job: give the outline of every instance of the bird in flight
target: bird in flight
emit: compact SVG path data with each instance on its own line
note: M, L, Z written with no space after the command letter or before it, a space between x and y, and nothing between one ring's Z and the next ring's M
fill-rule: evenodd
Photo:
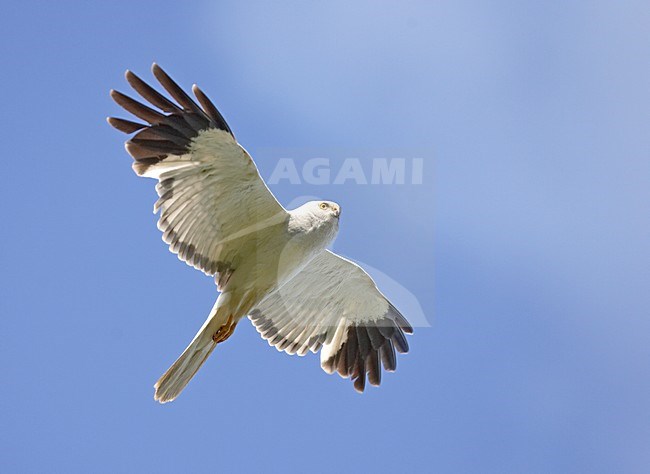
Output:
M129 70L125 77L133 89L155 109L115 90L109 92L114 101L141 121L109 117L107 122L119 131L133 135L124 146L134 160L132 167L137 175L157 179L156 190L159 197L154 206L154 213L160 212L158 225L169 248L181 260L215 279L219 295L204 324L184 351L156 383L154 398L161 403L171 402L178 396L215 348L230 337L241 319L247 316L264 339L281 351L302 356L309 352L320 352L321 367L328 373L352 379L357 392L363 392L366 380L373 385L380 385L382 364L385 371L396 370L396 352L404 353L409 350L405 334L413 334L411 325L377 288L373 280L360 266L326 249L337 235L341 210L338 204L328 201L312 201L289 211L278 202L261 177L251 157L236 140L232 131L217 108L195 84L192 89L198 103L180 88L161 67L154 63L152 73L173 100L161 94Z

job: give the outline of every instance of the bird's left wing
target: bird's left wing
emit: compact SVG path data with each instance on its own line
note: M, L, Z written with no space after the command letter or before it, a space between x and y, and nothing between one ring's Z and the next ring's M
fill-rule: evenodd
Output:
M108 119L110 124L122 132L135 134L126 144L126 149L134 159L133 168L138 175L159 179L156 189L159 197L153 211L160 211L159 228L163 233L163 239L180 259L210 275L214 275L218 286L222 289L241 260L250 257L245 250L246 246L256 234L288 218L288 213L277 201L260 176L252 158L236 141L231 130L217 109L198 87L192 87L199 105L177 85L157 64L152 67L154 75L175 101L169 100L130 71L126 73L126 79L139 95L161 111L155 110L117 91L111 91L111 96L123 108L146 123L139 123L112 117Z
M338 372L342 377L354 379L354 388L360 392L364 391L366 374L371 385L379 385L381 378L380 361L388 372L396 369L396 350L401 353L408 352L408 344L404 333L411 334L413 330L408 322L377 288L370 276L356 264L327 250L317 256L299 273L279 289L265 298L251 313L249 317L262 337L279 350L292 354L305 355L309 350L316 352L321 349L321 366L328 373Z

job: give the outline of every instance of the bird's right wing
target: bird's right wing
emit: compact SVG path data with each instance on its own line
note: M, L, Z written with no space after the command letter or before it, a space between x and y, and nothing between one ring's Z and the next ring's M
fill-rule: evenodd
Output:
M402 353L409 351L404 333L411 334L413 330L408 322L377 288L371 277L358 265L327 250L319 254L300 272L288 282L266 298L250 313L249 317L262 337L279 350L292 354L304 355L308 351L316 352L321 349L321 366L328 374L336 371L343 377L353 377L355 390L362 392L365 386L366 373L371 384L379 385L381 377L380 360L385 370L392 371L396 369L395 349Z
M169 100L128 70L125 77L138 94L160 110L155 110L117 91L111 91L111 96L119 105L146 123L138 123L111 117L109 123L122 132L135 134L126 144L126 149L134 159L133 168L138 175L159 179L156 188L159 198L154 207L154 212L160 211L158 226L163 233L163 239L180 259L210 275L214 275L220 289L224 286L242 255L243 246L250 248L250 239L259 231L288 219L288 213L277 201L260 176L252 158L236 141L228 125L216 108L199 88L194 86L193 91L201 106L192 99L155 63L152 68L154 75L176 102Z

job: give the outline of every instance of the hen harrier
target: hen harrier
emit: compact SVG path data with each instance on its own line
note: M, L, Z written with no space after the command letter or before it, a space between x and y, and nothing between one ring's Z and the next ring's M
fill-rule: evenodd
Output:
M409 351L405 333L412 334L412 327L379 290L368 274L356 264L326 249L338 232L340 209L338 204L327 201L311 201L293 210L286 210L275 198L263 181L251 157L238 143L220 112L195 84L192 89L199 105L177 85L158 65L153 64L152 73L176 103L163 96L130 71L125 72L127 81L140 96L160 110L155 110L115 90L111 90L111 97L127 111L146 123L140 123L112 117L107 121L117 129L133 136L125 143L126 150L135 160L132 166L137 175L157 179L156 191L159 197L153 210L160 213L158 226L171 251L188 264L214 278L220 293L206 321L186 349L155 385L155 399L162 403L174 401L218 344L229 338L240 320L247 315L265 340L282 352L301 355L321 350L321 366L328 373L338 372L343 378L352 378L357 392L364 391L366 375L370 384L380 385L382 363L386 371L396 370L396 351L403 353Z

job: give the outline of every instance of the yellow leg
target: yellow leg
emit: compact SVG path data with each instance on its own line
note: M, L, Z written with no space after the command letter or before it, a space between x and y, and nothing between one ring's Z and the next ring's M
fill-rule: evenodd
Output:
M233 322L233 318L231 314L228 319L226 323L211 337L215 343L219 343L223 342L229 338L233 333L236 326L236 323Z

